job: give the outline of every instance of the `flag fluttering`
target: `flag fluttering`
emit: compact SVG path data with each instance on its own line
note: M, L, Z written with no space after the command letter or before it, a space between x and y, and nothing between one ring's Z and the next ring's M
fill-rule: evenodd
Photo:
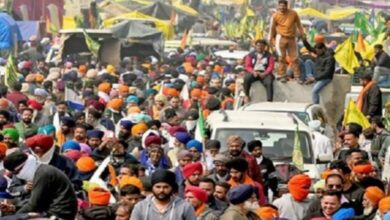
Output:
M93 55L97 57L98 55L99 50L100 48L100 44L89 36L85 30L83 30L84 38L85 36L85 41L89 50L90 50Z
M364 60L368 60L370 61L374 58L375 54L374 48L365 41L361 32L358 35L358 37L355 48L356 51L359 52Z
M301 147L300 139L299 134L299 130L298 125L297 127L294 134L294 146L292 154L292 162L296 167L302 171L304 170L304 162L303 155Z
M365 129L370 127L370 124L368 120L364 115L358 108L354 101L351 98L345 111L344 116L343 125L345 125L353 122L358 124L362 126Z
M10 54L7 61L5 74L4 77L4 84L8 87L12 87L18 80L18 75L16 66L15 61L15 60L12 54Z
M197 125L195 131L195 139L203 143L205 135L205 129L203 113L201 106L199 106L199 117L197 121Z
M335 53L335 59L339 64L342 67L349 73L352 74L355 72L355 68L357 68L360 66L354 50L352 40L352 36L351 36L336 48Z

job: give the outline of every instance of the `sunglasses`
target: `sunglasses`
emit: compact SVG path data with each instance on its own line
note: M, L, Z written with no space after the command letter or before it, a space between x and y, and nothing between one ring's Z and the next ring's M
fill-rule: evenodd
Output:
M339 184L329 184L328 183L327 188L333 189L334 188L339 189L343 188L343 186Z

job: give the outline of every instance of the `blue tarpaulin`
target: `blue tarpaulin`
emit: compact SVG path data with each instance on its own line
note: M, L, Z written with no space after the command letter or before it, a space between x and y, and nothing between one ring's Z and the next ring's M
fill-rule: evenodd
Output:
M31 38L29 37L35 36L39 38L39 21L16 21L16 23L21 34L21 38L23 41L27 41Z
M0 13L0 50L8 49L12 48L14 44L14 40L21 40L21 35L17 25L15 21L12 17L5 13Z

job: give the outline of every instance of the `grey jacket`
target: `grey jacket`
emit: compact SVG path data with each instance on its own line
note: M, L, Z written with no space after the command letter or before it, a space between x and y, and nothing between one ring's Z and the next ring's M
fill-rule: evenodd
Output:
M173 195L171 202L168 206L166 211L162 214L158 211L154 204L155 203L151 200L155 197L152 194L142 201L135 206L131 216L130 220L184 220L196 220L195 213L193 207L182 199Z

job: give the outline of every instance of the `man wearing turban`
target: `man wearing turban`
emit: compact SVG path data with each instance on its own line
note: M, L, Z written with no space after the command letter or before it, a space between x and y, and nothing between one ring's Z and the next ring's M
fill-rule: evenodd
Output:
M77 169L74 163L68 158L64 156L59 154L56 150L54 143L53 137L46 135L39 134L26 139L25 143L31 152L37 159L39 163L51 165L57 168L63 172L71 181L75 187L75 189L79 189L81 187L81 183Z
M192 205L195 210L195 214L197 218L198 219L217 220L218 218L218 214L207 206L207 201L208 199L207 192L200 188L195 186L187 186L185 190L185 200Z
M284 217L293 220L299 220L303 219L310 206L311 200L307 198L310 191L311 181L310 177L304 174L299 174L294 176L290 179L288 183L288 187L289 193L285 194L281 197L275 200L272 204L278 207L280 213L280 217Z
M115 214L113 210L112 211L112 207L108 206L111 195L111 193L107 190L103 188L99 187L95 187L89 190L88 191L88 198L89 202L91 205L91 207L85 209L81 209L80 211L80 215L85 219L93 219L98 220L113 219L115 218Z
M34 156L26 154L20 151L16 151L6 156L4 163L4 167L19 179L32 182L33 188L32 186L31 196L27 202L18 211L18 213L29 213L34 212L42 214L45 213L55 216L62 219L75 219L77 212L77 201L76 194L69 179L63 174L61 170L49 165L39 163Z
M371 186L366 188L363 198L363 205L364 209L363 211L363 215L357 216L353 219L359 220L357 219L362 219L373 220L375 217L378 210L378 206L381 199L385 198L385 193L379 188L375 186Z
M154 220L159 219L177 219L196 220L195 212L192 206L179 197L174 194L178 187L176 182L175 175L173 172L166 170L158 170L151 175L152 190L153 194L148 196L142 201L135 205L135 206L130 219ZM164 207L165 213L158 212L159 208L156 207Z
M255 181L250 177L248 175L248 162L244 159L240 158L236 158L231 160L226 163L226 166L229 171L230 175L230 178L228 182L231 186L233 188L241 184L244 184L249 185L257 189L259 205L263 205L267 202L266 201L264 194L263 186L259 183Z
M13 148L18 147L19 139L19 134L17 130L18 129L12 128L6 128L2 130L2 133L4 137L4 143L7 144L8 148Z

